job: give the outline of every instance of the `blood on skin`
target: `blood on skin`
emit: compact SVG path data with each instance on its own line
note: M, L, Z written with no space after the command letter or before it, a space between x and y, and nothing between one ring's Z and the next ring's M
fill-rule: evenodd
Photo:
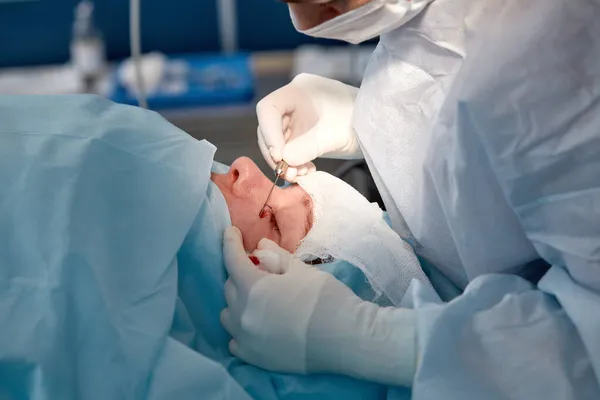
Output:
M266 211L267 207L271 210L271 206L270 206L267 204L265 204L259 213L259 218L263 219L266 215Z
M248 256L250 260L254 265L258 266L260 263L259 259L255 256L254 255L250 255Z

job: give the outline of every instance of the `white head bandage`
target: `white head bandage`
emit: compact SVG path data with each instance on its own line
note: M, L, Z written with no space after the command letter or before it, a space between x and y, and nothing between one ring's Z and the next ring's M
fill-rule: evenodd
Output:
M301 258L314 257L325 259L329 257L349 262L362 270L377 295L385 294L394 305L398 306L413 277L425 283L429 284L410 245L405 242L388 226L383 217L383 212L376 203L371 203L361 194L345 182L327 173L318 171L298 178L298 184L311 196L313 203L313 226L296 251L296 255Z

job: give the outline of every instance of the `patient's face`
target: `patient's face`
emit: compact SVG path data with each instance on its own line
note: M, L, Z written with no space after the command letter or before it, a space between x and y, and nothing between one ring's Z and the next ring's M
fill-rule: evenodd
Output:
M289 252L293 252L311 228L312 220L312 203L310 197L300 186L296 185L283 189L278 187L274 189L263 217L259 218L259 213L273 185L273 181L267 178L249 158L243 157L233 161L228 174L212 174L211 179L218 187L222 193L227 203L233 225L239 228L242 233L245 249L250 252L255 250L259 241L263 238L270 239Z

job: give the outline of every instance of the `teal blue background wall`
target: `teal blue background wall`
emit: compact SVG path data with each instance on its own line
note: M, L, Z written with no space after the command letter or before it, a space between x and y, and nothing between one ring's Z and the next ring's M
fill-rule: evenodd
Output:
M0 67L19 65L29 65L66 62L68 57L74 9L78 0L46 0L11 2L0 1ZM212 52L219 51L216 0L141 0L142 42L144 51L162 51L168 53ZM289 49L314 40L297 33L290 22L287 7L276 0L238 0L238 28L240 49L248 51ZM102 30L110 59L125 58L129 52L129 0L95 0L96 25Z

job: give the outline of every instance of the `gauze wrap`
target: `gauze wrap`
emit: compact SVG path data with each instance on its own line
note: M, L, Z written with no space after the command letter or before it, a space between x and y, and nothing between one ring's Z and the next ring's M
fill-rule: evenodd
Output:
M394 305L398 307L413 278L429 284L429 283L411 246L405 242L387 225L382 211L376 203L371 203L362 195L347 183L325 172L318 171L298 179L298 183L310 196L313 202L313 226L294 254L301 258L315 257L325 259L331 257L351 263L362 270L377 295L385 294Z

